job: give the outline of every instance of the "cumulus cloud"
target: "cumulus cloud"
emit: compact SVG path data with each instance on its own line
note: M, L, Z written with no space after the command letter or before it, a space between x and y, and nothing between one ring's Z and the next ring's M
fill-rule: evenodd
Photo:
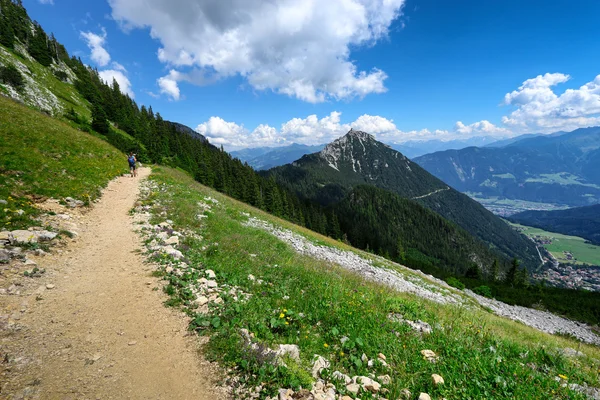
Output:
M99 75L102 80L109 85L112 85L114 79L118 84L121 92L128 95L132 98L136 97L135 96L132 90L132 86L130 81L127 77L122 70L109 69L105 70L99 71Z
M374 135L377 139L386 143L401 143L411 140L427 140L436 139L446 141L456 139L464 139L483 134L487 136L501 137L506 136L509 131L503 128L497 127L487 121L477 122L466 126L461 122L457 122L454 130L431 130L427 129L407 131L399 130L393 121L384 117L365 114L350 123L342 123L340 112L334 111L327 116L320 118L316 115L310 115L305 118L294 118L282 124L279 129L263 124L252 130L234 122L228 122L219 117L212 117L207 121L199 125L195 130L207 137L214 144L222 145L229 150L266 146L275 147L296 143L310 145L328 143L347 133L351 128L364 131Z
M561 94L556 94L553 88L558 84L565 83L570 80L570 76L562 73L547 73L525 81L518 89L505 95L504 104L516 107L508 116L504 116L502 120L504 124L514 130L524 132L551 132L559 130L568 130L600 124L600 75L596 76L593 81L587 83L576 89L569 88Z
M371 46L387 36L391 24L400 16L405 0L334 0L322 1L272 0L109 0L112 10L112 17L128 29L149 27L152 38L160 40L162 46L157 53L159 60L183 72L196 69L206 76L224 78L240 75L256 90L269 90L313 103L322 102L328 99L347 99L385 92L386 73L374 66L369 70L359 70L350 57L352 48L359 46ZM170 74L159 79L160 88L175 100L180 94L176 77ZM189 83L198 84L198 80L190 78Z
M91 51L91 55L90 56L93 62L95 62L98 66L103 67L107 66L110 62L111 58L109 53L104 47L106 40L106 32L104 28L102 28L102 34L99 35L92 32L80 32L81 36L86 42Z

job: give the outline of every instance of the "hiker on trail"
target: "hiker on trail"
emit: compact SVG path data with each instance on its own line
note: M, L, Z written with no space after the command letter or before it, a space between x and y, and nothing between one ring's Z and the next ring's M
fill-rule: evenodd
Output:
M136 165L136 158L134 153L132 151L129 155L128 159L131 175L132 178L137 176Z

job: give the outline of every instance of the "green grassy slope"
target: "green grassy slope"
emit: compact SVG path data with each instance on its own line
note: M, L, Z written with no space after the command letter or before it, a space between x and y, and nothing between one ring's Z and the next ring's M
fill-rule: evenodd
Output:
M537 236L544 237L551 239L552 243L543 246L560 262L575 264L588 264L600 266L600 246L594 245L586 242L584 238L546 231L542 229L537 228L514 223L510 224L520 228L524 234L533 237ZM563 252L570 252L575 258L575 260L568 260Z
M8 204L0 207L0 229L13 229L25 227L33 223L29 216L37 214L31 202L47 197L62 198L70 196L87 202L98 197L100 190L110 180L126 171L127 164L123 154L103 140L75 129L66 124L41 113L39 113L0 95L0 199L6 200ZM15 212L21 208L26 213L19 216Z
M210 356L243 376L241 381L252 387L262 384L261 398L274 394L279 387L311 386L310 368L313 355L318 353L332 362L329 373L338 370L349 375L390 374L387 398L399 398L402 388L409 388L415 399L419 392L429 392L434 398L463 399L536 399L541 398L572 399L585 398L561 385L554 377L561 375L570 383L597 384L600 352L597 347L581 345L566 338L546 335L517 323L496 317L483 310L437 304L366 281L329 263L298 254L287 245L261 230L243 225L250 215L302 234L312 241L348 250L348 246L300 228L202 186L181 172L160 168L150 177L155 187L141 202L150 206L154 224L171 218L175 231L188 232L180 247L191 269L179 277L166 272L167 259L158 256L155 261L164 264L156 271L166 279L164 289L171 297L167 304L184 310L191 318L190 328L211 336L208 348ZM204 269L214 269L219 287L234 287L251 295L247 301L235 301L232 295L221 294L223 301L202 312L190 301L194 296L191 291ZM301 361L286 360L287 367L272 365L241 346L241 328L249 330L260 345L275 348L278 343L298 344ZM389 312L402 314L406 319L426 321L434 327L432 335L422 335L411 330L408 326L388 319ZM385 354L390 368L379 366L370 368L360 360L363 353L374 359L379 352ZM583 359L573 360L560 355L557 348L576 347L586 354ZM425 361L419 352L424 349L432 349L440 357L436 364ZM439 387L432 386L431 373L441 374L446 383ZM199 220L199 203L212 204L212 210ZM340 393L344 392L343 385L333 380ZM373 398L370 394L362 393L359 398ZM388 268L399 268L388 262ZM217 200L216 206L207 196Z

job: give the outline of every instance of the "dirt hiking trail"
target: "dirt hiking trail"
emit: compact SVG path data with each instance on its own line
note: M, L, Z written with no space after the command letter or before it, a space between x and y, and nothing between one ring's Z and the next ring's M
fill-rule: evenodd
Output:
M228 399L226 392L216 385L219 376L216 366L204 360L199 352L200 340L194 335L188 335L185 317L177 311L165 308L162 303L167 297L157 287L158 279L149 276L153 268L142 261L140 239L133 230L133 222L128 213L137 199L140 181L150 174L149 168L141 168L137 178L123 176L110 182L101 199L92 209L78 216L80 237L57 254L34 258L40 268L47 268L47 273L35 283L39 290L25 291L19 296L3 296L0 303L10 299L14 304L3 304L4 308L19 310L17 329L0 337L6 364L12 357L12 366L0 376L4 381L0 398L69 399Z

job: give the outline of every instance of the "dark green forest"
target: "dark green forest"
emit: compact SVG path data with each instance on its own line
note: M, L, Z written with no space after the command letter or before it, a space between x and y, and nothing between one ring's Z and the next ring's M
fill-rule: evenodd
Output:
M8 49L14 49L20 42L41 65L49 66L55 61L63 61L76 75L75 87L90 104L92 121L70 110L63 116L80 129L100 136L124 152L135 151L140 161L171 166L187 171L198 181L232 197L312 230L335 238L445 279L457 277L468 287L477 288L486 285L498 299L526 306L541 304L548 308L591 323L600 321L600 294L530 286L526 280L498 280L498 272L510 271L509 261L496 253L464 230L421 205L385 190L367 186L359 186L346 191L336 204L324 205L306 198L270 177L260 175L250 167L182 126L165 120L150 107L141 106L121 91L117 81L107 84L100 79L98 71L87 66L78 57L70 57L65 48L51 35L47 35L39 24L31 22L20 0L0 0L0 43ZM332 187L332 193L340 193L339 188Z

